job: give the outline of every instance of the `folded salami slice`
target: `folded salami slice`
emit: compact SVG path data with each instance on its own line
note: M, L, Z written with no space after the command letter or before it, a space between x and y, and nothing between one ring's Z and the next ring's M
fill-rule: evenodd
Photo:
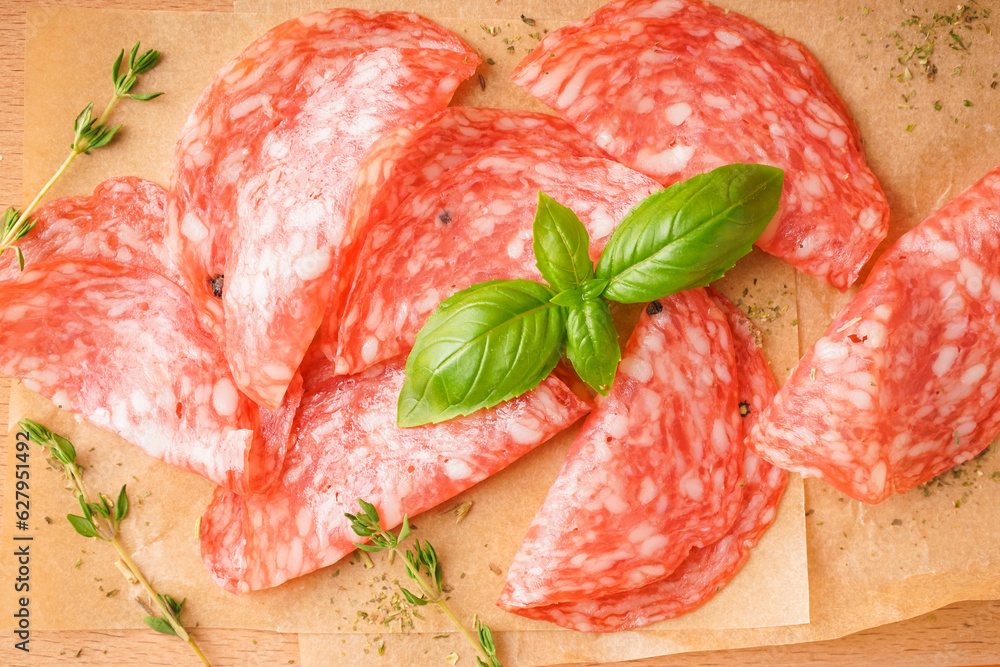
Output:
M67 197L47 203L32 216L36 223L30 234L18 243L24 253L26 265L46 263L57 258L99 260L144 268L157 273L179 284L181 280L165 241L166 230L165 223L166 193L159 185L138 178L125 176L109 179L96 187L91 197ZM0 281L16 279L21 273L13 260L0 261Z
M860 270L888 230L888 205L878 183L864 162L854 125L815 61L797 43L773 35L749 19L696 0L624 0L602 8L594 18L549 34L515 71L512 79L558 112L617 159L667 185L733 162L767 163L786 170L780 210L757 243L763 249L842 290L854 282Z
M549 147L523 145L519 148L488 149L421 188L388 218L371 229L360 254L355 281L345 307L338 340L337 372L351 373L410 349L420 328L442 300L457 291L486 280L524 278L540 280L532 248L532 227L539 189L577 213L591 235L591 257L596 259L615 226L633 206L661 187L656 182L628 168L601 158L575 157Z
M553 376L533 390L502 405L436 425L403 429L396 426L396 402L404 377L405 358L400 357L352 377L335 377L326 357L316 350L302 363L305 393L296 420L293 445L287 456L280 483L267 494L241 497L219 488L201 521L202 558L216 582L234 593L269 588L333 563L353 551L357 538L343 514L356 511L358 497L375 504L386 528L399 524L404 514L412 516L441 503L496 472L580 418L589 407Z
M718 542L703 548L694 547L685 560L668 576L636 589L598 598L516 610L519 615L538 620L546 620L574 630L590 632L610 632L640 627L690 612L707 602L736 575L748 558L749 552L776 517L776 510L787 481L787 473L761 460L744 446L742 469L742 502L735 521L730 529ZM759 347L759 334L747 318L723 296L713 289L708 289L710 298L725 314L734 338L739 403L744 429L749 427L772 398L777 388Z
M349 201L356 171L362 156L379 136L396 125L429 116L446 106L456 87L476 69L477 57L446 50L379 49L361 54L305 101L301 111L278 126L264 140L259 153L248 161L237 189L237 221L230 238L223 300L227 356L238 386L261 405L276 408L322 321L334 278L342 268L343 257L357 252L348 228Z
M684 561L691 549L716 543L731 527L741 507L740 468L743 453L733 340L725 317L701 288L650 303L628 342L611 391L586 420L512 564L498 605L517 614L528 608L589 599L631 591L666 577Z
M257 406L238 391L217 343L200 327L188 295L177 285L147 269L86 261L59 260L46 264L31 264L17 282L5 284L0 293L0 374L21 379L25 386L95 425L117 434L156 458L205 477L236 492L262 490L276 479L288 440L289 410L295 412L295 391L290 392L290 404L263 418L273 437L265 441L258 432L261 421Z
M425 184L483 151L492 148L512 148L524 145L546 146L579 156L608 157L604 152L561 119L551 115L512 110L466 107L449 107L424 123L399 127L380 138L364 157L357 174L349 228L365 234L373 223L387 219L403 201ZM348 256L337 284L332 290L323 326L323 348L329 358L336 359L336 341L345 302L357 267L347 266Z
M413 14L342 9L334 9L308 14L282 23L251 44L240 55L220 70L200 97L185 124L175 150L169 201L170 239L186 284L208 329L223 340L223 312L219 297L223 288L230 233L235 224L237 187L246 159L258 150L266 135L286 119L296 114L316 89L341 71L358 54L380 48L421 48L450 50L467 56L469 49L457 36L433 22Z
M899 239L878 261L862 288L833 321L825 335L806 353L748 438L748 445L764 458L781 467L823 479L851 497L873 504L908 490L982 451L1000 431L1000 246L1000 166Z

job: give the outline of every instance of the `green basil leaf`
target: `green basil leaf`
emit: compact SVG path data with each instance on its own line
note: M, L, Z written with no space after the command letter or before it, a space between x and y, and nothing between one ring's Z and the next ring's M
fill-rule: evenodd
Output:
M586 281L579 287L567 289L560 292L550 299L550 303L567 308L580 308L585 300L591 300L599 298L608 285L608 281L600 279L593 278Z
M397 423L404 427L438 422L496 405L536 387L554 368L561 354L565 336L565 310L548 302L555 295L551 288L528 279L481 283L455 294L443 302L420 331L406 362L406 378L398 398Z
M578 308L582 306L583 300L582 290L579 288L572 288L561 291L550 299L550 303L569 309Z
M651 301L687 289L705 285L719 278L747 253L776 213L782 189L784 171L770 166L749 164L731 164L675 184L649 197L632 209L614 232L598 263L596 276L610 281L602 296L624 304Z
M581 287L581 292L583 300L591 300L599 298L607 288L609 281L605 279L594 278L585 282Z
M567 322L567 355L577 373L581 379L602 395L607 395L614 379L617 367L621 357L617 334L608 303L602 299L588 299L583 301L580 307L569 310Z
M559 291L578 287L594 276L593 263L589 256L589 234L575 213L539 190L536 212L533 224L533 249L536 259L536 265L545 280L554 288Z

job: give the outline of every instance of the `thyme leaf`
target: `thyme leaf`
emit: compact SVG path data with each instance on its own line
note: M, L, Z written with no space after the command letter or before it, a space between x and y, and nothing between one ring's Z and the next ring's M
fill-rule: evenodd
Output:
M407 602L415 606L437 605L477 650L477 665L488 667L503 667L496 654L496 648L490 629L477 619L474 624L475 636L465 627L447 604L446 593L452 589L443 583L443 571L436 551L429 541L416 540L413 548L403 552L399 546L411 533L408 515L404 515L398 535L381 527L378 511L371 503L358 499L362 511L357 514L344 513L356 535L369 538L368 544L354 543L359 549L370 552L387 551L400 557L405 564L407 576L417 583L418 593L413 592L397 583Z
M23 209L9 208L4 212L0 236L0 260L8 249L13 250L19 269L24 271L25 259L22 249L14 244L34 228L35 220L30 216L47 193L79 155L90 153L109 144L116 135L121 125L110 127L107 122L120 99L129 98L140 101L148 101L163 94L162 92L143 94L130 93L141 75L149 71L157 64L160 55L158 51L148 50L139 55L140 42L136 42L129 54L127 70L120 72L125 50L121 50L113 65L112 72L114 95L99 117L95 119L93 103L89 103L75 118L73 126L74 137L70 147L71 152L54 174L30 203Z

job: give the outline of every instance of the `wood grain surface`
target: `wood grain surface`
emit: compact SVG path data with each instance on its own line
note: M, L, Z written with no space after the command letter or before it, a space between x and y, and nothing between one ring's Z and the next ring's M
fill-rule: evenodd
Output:
M1000 663L1000 601L973 601L953 604L921 617L868 630L835 640L775 647L693 653L615 664L648 667L663 665L796 665L820 663L827 665L979 665ZM180 641L148 631L33 631L30 656L13 650L11 636L0 637L0 664L34 666L64 664L105 666L119 665L179 666L197 663L187 646ZM98 8L137 9L139 4L126 0L86 0L59 3L16 0L0 0L0 205L19 204L21 183L25 30L25 11L28 6L59 5ZM259 631L194 629L192 633L215 665L293 665L299 663L298 635ZM233 11L231 3L224 0L172 0L155 4L157 10ZM0 377L0 423L7 424L10 380Z

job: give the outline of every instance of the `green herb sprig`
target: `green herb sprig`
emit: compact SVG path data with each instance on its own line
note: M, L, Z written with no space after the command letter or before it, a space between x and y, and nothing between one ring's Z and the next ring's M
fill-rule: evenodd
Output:
M346 513L352 529L358 536L370 538L368 543L353 543L357 548L366 552L376 552L387 551L401 558L404 563L408 577L416 582L419 595L400 585L400 589L408 603L418 606L436 604L477 650L477 667L503 667L496 654L496 649L491 630L477 618L475 625L475 637L461 622L450 608L445 598L442 569L435 550L429 542L416 540L413 550L402 551L399 546L411 533L408 516L404 515L398 535L381 527L378 511L373 505L362 499L357 499L362 510L357 515Z
M717 280L749 251L777 212L783 184L783 170L764 165L732 164L675 184L644 199L627 214L609 240L595 268L589 256L589 234L574 212L540 191L533 226L533 247L537 267L547 284L530 280L495 280L471 286L444 300L419 332L405 367L406 378L397 401L397 424L406 427L435 423L490 407L535 388L555 367L564 351L580 378L602 395L609 393L621 355L608 301L635 303L651 301Z
M87 105L74 120L74 135L70 154L33 200L22 211L10 206L3 213L0 241L0 258L9 248L14 251L19 268L23 271L25 261L23 253L16 243L31 231L37 221L30 216L42 199L78 156L106 146L114 137L121 126L108 127L107 122L113 110L121 99L128 98L140 101L147 101L164 94L160 92L145 94L130 93L140 76L153 68L158 62L160 53L152 49L139 54L140 42L136 42L129 53L126 71L121 71L125 51L121 50L113 65L112 76L114 95L99 118L93 119L93 102Z
M180 616L186 598L178 601L170 595L157 593L121 544L118 538L121 522L128 516L129 502L125 484L114 501L104 494L98 495L98 503L92 500L84 483L81 469L76 462L76 452L71 442L31 419L22 419L18 425L27 433L31 440L44 447L59 464L77 497L82 515L67 514L67 519L77 533L88 538L94 538L110 543L119 554L119 568L131 583L139 582L160 612L158 617L143 600L137 597L136 601L148 612L143 619L147 626L160 633L177 636L189 644L204 665L210 665L209 661L181 623Z

